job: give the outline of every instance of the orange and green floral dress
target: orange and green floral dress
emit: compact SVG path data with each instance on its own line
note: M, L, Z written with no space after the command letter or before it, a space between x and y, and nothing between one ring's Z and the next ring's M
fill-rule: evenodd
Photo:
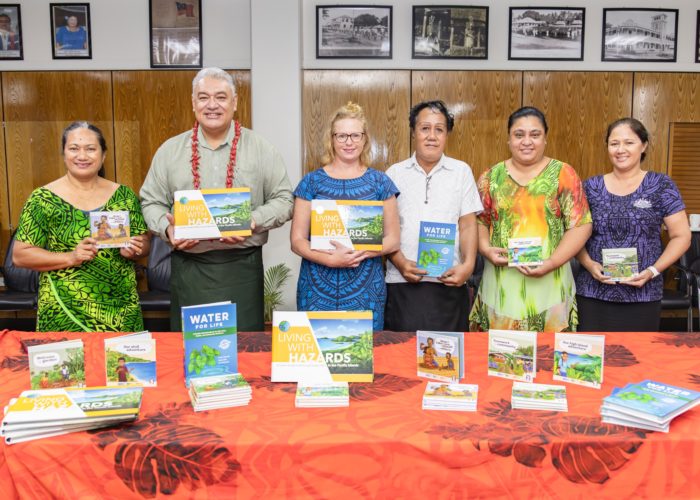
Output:
M547 259L554 251L567 230L591 222L591 215L580 178L571 166L553 158L539 175L522 187L508 173L505 162L498 163L481 176L478 183L484 209L477 221L489 228L491 246L508 248L508 238L527 238L540 237L542 241L542 258ZM575 331L578 323L574 280L569 263L539 278L525 276L515 268L495 266L486 259L484 271L476 299L470 315L470 327L472 331L494 329L545 331Z

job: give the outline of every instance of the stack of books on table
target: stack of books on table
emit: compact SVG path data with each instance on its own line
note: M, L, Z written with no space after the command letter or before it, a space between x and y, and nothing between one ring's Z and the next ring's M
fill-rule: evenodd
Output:
M554 411L568 411L568 406L565 386L531 383L513 382L511 405L513 409L545 410Z
M478 385L468 384L454 384L435 382L428 382L426 388L423 398L422 409L427 410L475 411L477 407Z
M216 376L193 378L190 381L190 386L189 393L194 411L202 411L239 406L245 406L249 404L252 398L252 391L250 386L240 373L235 374L227 374Z
M104 427L136 420L138 418L143 391L143 387L93 387L89 388L75 388L32 390L23 391L18 398L13 398L4 409L4 417L0 426L0 433L8 444Z
M604 398L601 410L602 421L606 423L638 428L655 431L668 432L671 420L694 407L700 403L700 392L673 386L650 380L646 380L641 382L629 384L622 388L614 388L612 394Z
M349 406L349 387L347 382L336 382L320 384L307 384L299 382L297 388L295 402L295 406L301 408L324 407L345 407Z

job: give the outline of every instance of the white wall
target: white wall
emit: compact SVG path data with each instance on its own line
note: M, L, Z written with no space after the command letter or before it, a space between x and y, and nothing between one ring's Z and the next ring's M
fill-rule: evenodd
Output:
M565 0L475 0L471 1L457 0L382 0L375 2L341 2L322 0L304 0L303 20L304 24L304 53L303 68L308 69L340 68L345 69L372 69L523 70L616 71L657 71L700 72L700 63L694 63L697 11L700 7L698 0ZM380 59L316 59L315 41L316 31L316 5L330 5L339 3L352 4L393 5L393 56L392 60ZM469 5L489 7L488 60L415 60L411 58L412 28L412 5L431 5ZM677 49L677 63L627 62L601 62L601 53L603 8L656 8L679 9ZM508 61L509 7L524 7L585 7L584 61Z
M92 39L92 60L52 60L52 53L49 0L12 0L21 5L22 31L24 50L24 61L0 61L0 71L150 69L149 33L149 0L89 0L90 8ZM217 66L228 69L250 69L250 0L202 0L202 49L204 66Z

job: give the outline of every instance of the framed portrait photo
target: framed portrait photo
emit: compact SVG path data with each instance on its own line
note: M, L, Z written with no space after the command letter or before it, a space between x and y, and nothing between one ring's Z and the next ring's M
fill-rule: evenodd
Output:
M478 6L462 6L452 5L448 6L426 5L424 6L413 6L413 24L412 57L416 59L488 59L488 7Z
M149 0L151 68L202 68L202 35L201 0Z
M334 5L317 5L316 10L316 58L339 58L392 59L392 6Z
M609 9L605 8L603 12L603 26L602 61L676 62L677 54L678 9L645 9L623 8Z
M510 7L509 47L508 60L583 60L584 54L585 8L531 7Z
M20 4L0 4L0 60L23 60L22 30L21 25Z
M90 7L88 3L50 3L53 59L92 59L91 46Z

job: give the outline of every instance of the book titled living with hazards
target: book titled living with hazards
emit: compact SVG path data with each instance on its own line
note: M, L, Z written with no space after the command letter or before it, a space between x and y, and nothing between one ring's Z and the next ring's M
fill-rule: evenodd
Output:
M191 379L196 378L238 373L236 304L229 302L215 303L181 307L185 357L184 364L186 385L188 386Z
M360 250L382 251L383 229L383 201L355 200L311 200L310 245L311 249L324 250L332 250L336 248L330 242L334 241L348 248Z
M174 216L175 224L174 239L212 239L236 236L248 236L252 234L251 227L251 193L250 188L245 187L175 191L174 196Z
M271 376L273 382L300 382L310 385L334 382L371 382L373 378L373 328L371 311L285 312L275 311L273 315L272 338L272 361Z
M456 224L450 223L420 221L419 240L417 260L417 268L427 271L427 276L436 277L442 276L446 271L452 267L455 253Z

